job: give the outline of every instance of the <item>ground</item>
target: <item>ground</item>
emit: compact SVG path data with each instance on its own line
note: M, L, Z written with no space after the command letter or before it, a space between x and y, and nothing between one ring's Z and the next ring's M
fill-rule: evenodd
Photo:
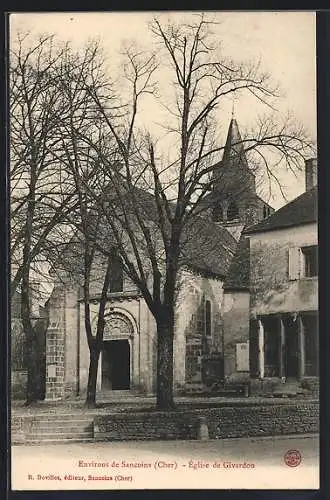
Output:
M12 416L38 415L49 414L49 415L62 413L79 414L85 413L99 415L133 410L137 411L141 410L146 411L156 409L156 398L151 396L133 395L127 395L123 390L123 394L115 394L108 397L104 397L97 398L97 408L91 410L84 407L85 400L81 398L74 400L44 401L39 401L33 405L26 407L23 400L12 400L11 404L12 410ZM301 402L302 398L262 397L247 397L191 396L175 396L175 403L179 409L190 408L211 408L233 405L244 405L283 404L296 401ZM316 397L303 398L306 401L317 401Z
M222 489L235 488L254 489L319 488L318 472L319 439L317 435L295 436L282 437L230 439L202 441L121 442L18 446L12 446L12 489L40 490L119 489ZM286 451L295 449L301 453L301 463L295 467L290 467L283 462Z

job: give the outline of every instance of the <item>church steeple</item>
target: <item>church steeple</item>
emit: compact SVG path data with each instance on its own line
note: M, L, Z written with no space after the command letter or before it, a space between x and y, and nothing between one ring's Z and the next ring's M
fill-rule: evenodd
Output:
M213 220L219 222L224 226L232 233L234 237L239 237L241 231L245 224L251 217L251 213L255 211L255 207L259 204L256 192L255 176L249 168L245 152L245 148L234 113L234 106L233 108L233 115L230 122L221 162L216 166L213 172L214 179L213 188Z
M222 165L235 167L236 166L244 166L248 169L248 165L245 153L244 146L237 122L234 116L234 107L233 110L233 115L229 127L226 142L224 149L222 161Z

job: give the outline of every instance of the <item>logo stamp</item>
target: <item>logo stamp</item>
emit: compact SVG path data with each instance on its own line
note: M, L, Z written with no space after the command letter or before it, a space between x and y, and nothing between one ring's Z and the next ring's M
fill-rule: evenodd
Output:
M302 459L301 454L298 450L293 449L287 451L284 456L284 461L288 467L296 467L300 465Z

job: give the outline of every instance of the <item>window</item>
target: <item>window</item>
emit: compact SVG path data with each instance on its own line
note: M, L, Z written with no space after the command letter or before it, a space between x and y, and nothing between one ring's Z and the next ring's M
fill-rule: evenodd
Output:
M205 304L203 299L202 301L198 307L196 315L196 333L199 335L204 336L205 330Z
M302 273L304 277L313 277L318 275L318 249L316 245L312 246L305 247L301 249L302 253L303 264Z
M264 204L263 209L263 218L266 218L267 216L267 208Z
M211 301L203 298L199 304L197 308L196 313L192 317L192 323L194 326L195 334L196 334L202 337L206 336L209 337L212 335L212 312Z
M237 205L233 202L230 202L227 209L227 220L229 221L234 220L239 218L239 213Z
M221 205L219 202L215 208L213 212L213 218L215 222L218 222L223 221L223 210Z
M208 300L206 300L205 305L205 332L206 336L211 336L212 334L211 315L211 302Z
M288 268L289 279L294 280L299 279L303 277L313 277L318 276L318 249L317 245L299 248L295 247L289 248L289 270Z
M113 258L113 264L112 266L110 280L110 284L109 289L110 293L118 292L122 292L123 290L123 272L122 263L119 255L115 254Z
M269 206L264 205L263 208L263 218L265 218L269 217L271 213L270 208Z

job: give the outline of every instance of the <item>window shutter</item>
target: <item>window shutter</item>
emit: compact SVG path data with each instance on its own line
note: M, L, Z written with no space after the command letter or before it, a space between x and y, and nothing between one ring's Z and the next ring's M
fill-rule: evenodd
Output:
M299 264L298 273L298 279L305 277L305 258L301 248L299 248L297 249L298 253L298 260Z
M291 280L295 280L299 279L300 275L301 265L301 260L300 256L301 252L299 248L297 247L290 247L288 253L288 271L289 279Z

